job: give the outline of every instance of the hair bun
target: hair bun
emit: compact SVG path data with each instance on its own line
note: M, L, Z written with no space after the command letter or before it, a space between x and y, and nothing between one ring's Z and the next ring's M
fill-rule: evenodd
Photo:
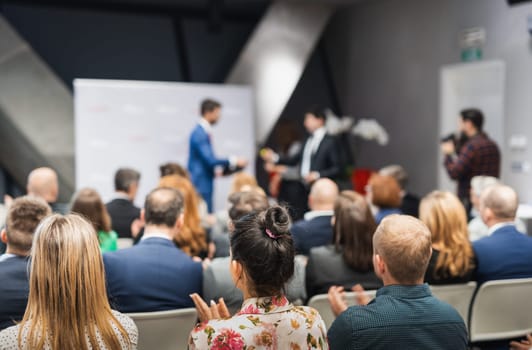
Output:
M276 205L271 207L266 210L265 215L265 228L271 230L275 234L279 236L289 234L290 218L288 211L284 208L280 206Z

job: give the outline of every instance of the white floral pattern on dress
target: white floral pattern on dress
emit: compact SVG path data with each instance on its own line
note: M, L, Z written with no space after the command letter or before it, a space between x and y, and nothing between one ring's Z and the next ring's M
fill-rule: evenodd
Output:
M275 297L251 298L244 301L242 308L236 315L228 319L218 319L200 323L192 330L189 340L189 349L205 349L220 350L224 349L241 350L268 350L287 349L291 350L314 349L328 350L325 325L319 313L313 308L301 306L295 306L289 303L285 296L277 296Z

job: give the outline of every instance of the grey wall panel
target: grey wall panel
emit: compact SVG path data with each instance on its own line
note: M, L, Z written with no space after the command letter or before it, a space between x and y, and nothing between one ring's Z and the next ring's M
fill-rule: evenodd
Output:
M158 15L139 15L123 13L67 9L45 6L4 5L3 10L5 16L31 46L54 70L64 81L70 89L74 78L122 79L168 81L178 81L182 79L176 41L172 19L168 16Z
M342 107L347 115L377 118L390 133L390 144L384 148L372 143L362 143L359 152L359 166L377 168L390 163L399 163L405 166L411 175L411 187L417 193L424 194L437 187L437 169L442 166L438 161L439 75L441 66L460 62L459 32L464 29L476 26L485 27L487 34L487 40L483 51L485 59L501 59L507 63L506 89L505 144L500 145L503 149L503 179L518 189L524 201L532 201L531 173L516 173L511 170L511 163L515 161L527 161L532 163L532 119L529 114L532 109L532 42L526 28L526 18L532 11L532 4L509 7L505 1L473 0L469 1L409 0L398 1L382 0L373 0L348 7L334 16L326 33L325 39ZM523 134L528 138L528 145L524 151L510 151L506 146L509 136L516 133Z
M68 200L74 187L73 130L73 111L72 96L64 84L17 34L4 19L0 16L0 42L7 42L11 44L0 46L0 104L3 147L1 161L6 169L14 176L20 185L24 185L27 175L31 169L40 166L49 166L57 170L60 176L61 200Z
M335 9L335 5L331 4L279 2L273 2L251 37L232 70L226 82L236 84L248 84L253 86L255 90L256 110L256 119L255 130L258 141L263 143L285 107L299 80L310 56L323 31L324 27Z

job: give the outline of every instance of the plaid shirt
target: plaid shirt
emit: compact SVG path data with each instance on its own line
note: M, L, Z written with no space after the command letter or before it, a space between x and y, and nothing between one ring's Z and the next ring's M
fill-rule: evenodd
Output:
M479 133L468 140L464 146L460 150L458 156L446 155L444 162L445 168L451 178L458 181L458 194L459 198L469 198L470 183L471 179L475 176L481 175L499 177L500 173L500 166L501 158L499 149L495 142L488 138L485 133Z

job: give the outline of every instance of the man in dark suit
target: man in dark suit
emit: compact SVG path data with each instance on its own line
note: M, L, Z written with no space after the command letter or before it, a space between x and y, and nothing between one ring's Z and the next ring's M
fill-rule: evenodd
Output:
M134 169L126 168L121 168L116 172L114 181L116 194L115 193L115 198L105 205L111 218L112 225L112 229L117 232L120 238L132 238L131 226L134 220L140 219L140 208L136 207L133 202L135 198L138 189L140 177L140 173Z
M213 191L213 181L215 176L231 174L231 170L242 169L247 165L247 161L243 158L234 157L224 158L217 158L214 153L211 141L212 127L219 120L221 112L221 103L210 99L207 99L201 102L201 118L198 124L193 130L190 136L189 143L188 171L196 189L206 202L210 213L214 210L212 201ZM219 174L216 171L218 166L220 170Z
M508 186L497 184L489 187L482 192L480 200L480 214L483 220L489 228L488 237L481 238L473 243L473 247L477 261L477 265L474 275L475 280L480 284L490 280L494 280L532 277L532 238L518 231L515 226L515 217L518 205L518 198L516 192Z
M261 151L261 156L268 166L273 163L283 165L298 166L298 172L291 177L284 176L280 186L278 202L287 202L292 208L291 214L294 220L300 219L308 209L307 200L309 189L313 182L320 178L326 177L333 179L337 178L341 172L341 162L338 147L336 141L333 136L328 135L325 128L326 118L324 110L319 107L311 107L305 114L304 124L305 128L309 134L301 151L291 157L285 158L281 158L274 152L270 149L265 149ZM277 167L278 170L282 171L283 167Z
M291 226L291 231L294 242L294 246L298 254L308 255L311 248L326 245L332 243L332 228L331 221L335 202L338 195L338 187L333 181L327 178L316 180L313 184L308 198L308 204L311 210L304 215L304 219L296 222Z
M419 216L419 207L420 201L419 197L407 191L408 179L408 175L406 171L402 166L398 165L390 165L380 169L378 174L385 176L389 176L394 177L401 189L401 205L400 209L403 214L412 216L417 217Z
M51 213L49 205L42 199L35 197L26 196L15 199L12 203L8 211L6 219L6 227L1 232L1 239L7 246L6 254L0 255L0 330L12 326L17 322L22 320L27 304L29 290L28 275L28 258L32 243L33 233L42 219Z
M194 261L182 251L176 247L172 239L178 234L183 222L183 198L179 191L168 188L161 188L153 190L146 198L145 207L141 213L145 226L144 235L138 244L130 248L108 253L103 256L106 273L108 295L112 306L121 312L145 312L166 310L190 307L195 306L189 296L192 293L201 293L202 283L202 265Z

